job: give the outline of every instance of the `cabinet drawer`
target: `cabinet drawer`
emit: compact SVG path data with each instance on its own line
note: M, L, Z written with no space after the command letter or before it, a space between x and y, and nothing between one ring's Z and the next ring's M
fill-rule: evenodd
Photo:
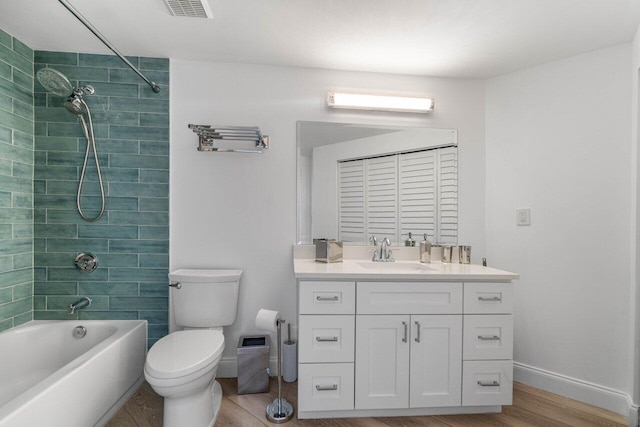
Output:
M299 294L299 314L355 314L355 282L310 281L300 281Z
M355 320L355 315L299 315L299 363L350 362L354 362Z
M348 410L354 409L354 365L351 363L337 363L333 364L299 364L298 387L298 411Z
M405 282L357 282L357 314L462 314L462 283L428 282L409 283Z
M463 360L472 360L513 359L513 320L512 315L464 315L463 351Z
M462 406L479 406L512 405L513 371L512 361L463 361L463 379Z
M464 314L509 314L513 312L513 285L510 283L464 283Z

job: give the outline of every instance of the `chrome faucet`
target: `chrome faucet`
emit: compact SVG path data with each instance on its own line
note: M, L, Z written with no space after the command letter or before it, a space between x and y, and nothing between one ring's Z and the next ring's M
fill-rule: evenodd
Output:
M86 297L82 297L82 298L69 305L68 310L68 314L71 314L69 315L75 314L76 310L80 310L85 308L89 306L92 302L91 298Z
M381 242L381 244L379 252L376 250L373 255L372 262L394 262L395 260L392 255L392 251L388 248L392 245L389 239L385 237Z

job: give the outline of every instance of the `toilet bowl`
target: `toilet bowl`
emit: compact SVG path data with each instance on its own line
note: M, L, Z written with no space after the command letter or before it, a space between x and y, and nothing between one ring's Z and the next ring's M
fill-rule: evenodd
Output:
M148 352L144 368L145 379L157 394L164 398L163 427L213 427L221 405L222 393L221 386L214 380L225 345L222 327L233 323L236 315L238 288L242 270L185 270L173 271L169 276L172 286L170 291L172 304L169 311L170 319L174 320L176 326L183 329L172 332L155 343Z
M172 333L159 340L149 351L144 368L145 379L155 391L164 398L164 426L213 426L221 400L221 389L214 380L217 369L224 347L224 336L220 330L186 330Z

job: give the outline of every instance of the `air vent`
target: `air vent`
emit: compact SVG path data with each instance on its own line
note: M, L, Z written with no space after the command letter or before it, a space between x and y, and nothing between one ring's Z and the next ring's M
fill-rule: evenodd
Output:
M186 17L209 18L213 18L210 8L206 0L165 0L166 3L172 15Z

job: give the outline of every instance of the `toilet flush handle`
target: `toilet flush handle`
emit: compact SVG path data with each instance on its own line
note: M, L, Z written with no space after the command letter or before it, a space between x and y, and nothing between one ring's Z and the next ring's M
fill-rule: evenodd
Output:
M181 283L177 282L171 282L169 285L169 287L173 287L177 289L181 289Z

